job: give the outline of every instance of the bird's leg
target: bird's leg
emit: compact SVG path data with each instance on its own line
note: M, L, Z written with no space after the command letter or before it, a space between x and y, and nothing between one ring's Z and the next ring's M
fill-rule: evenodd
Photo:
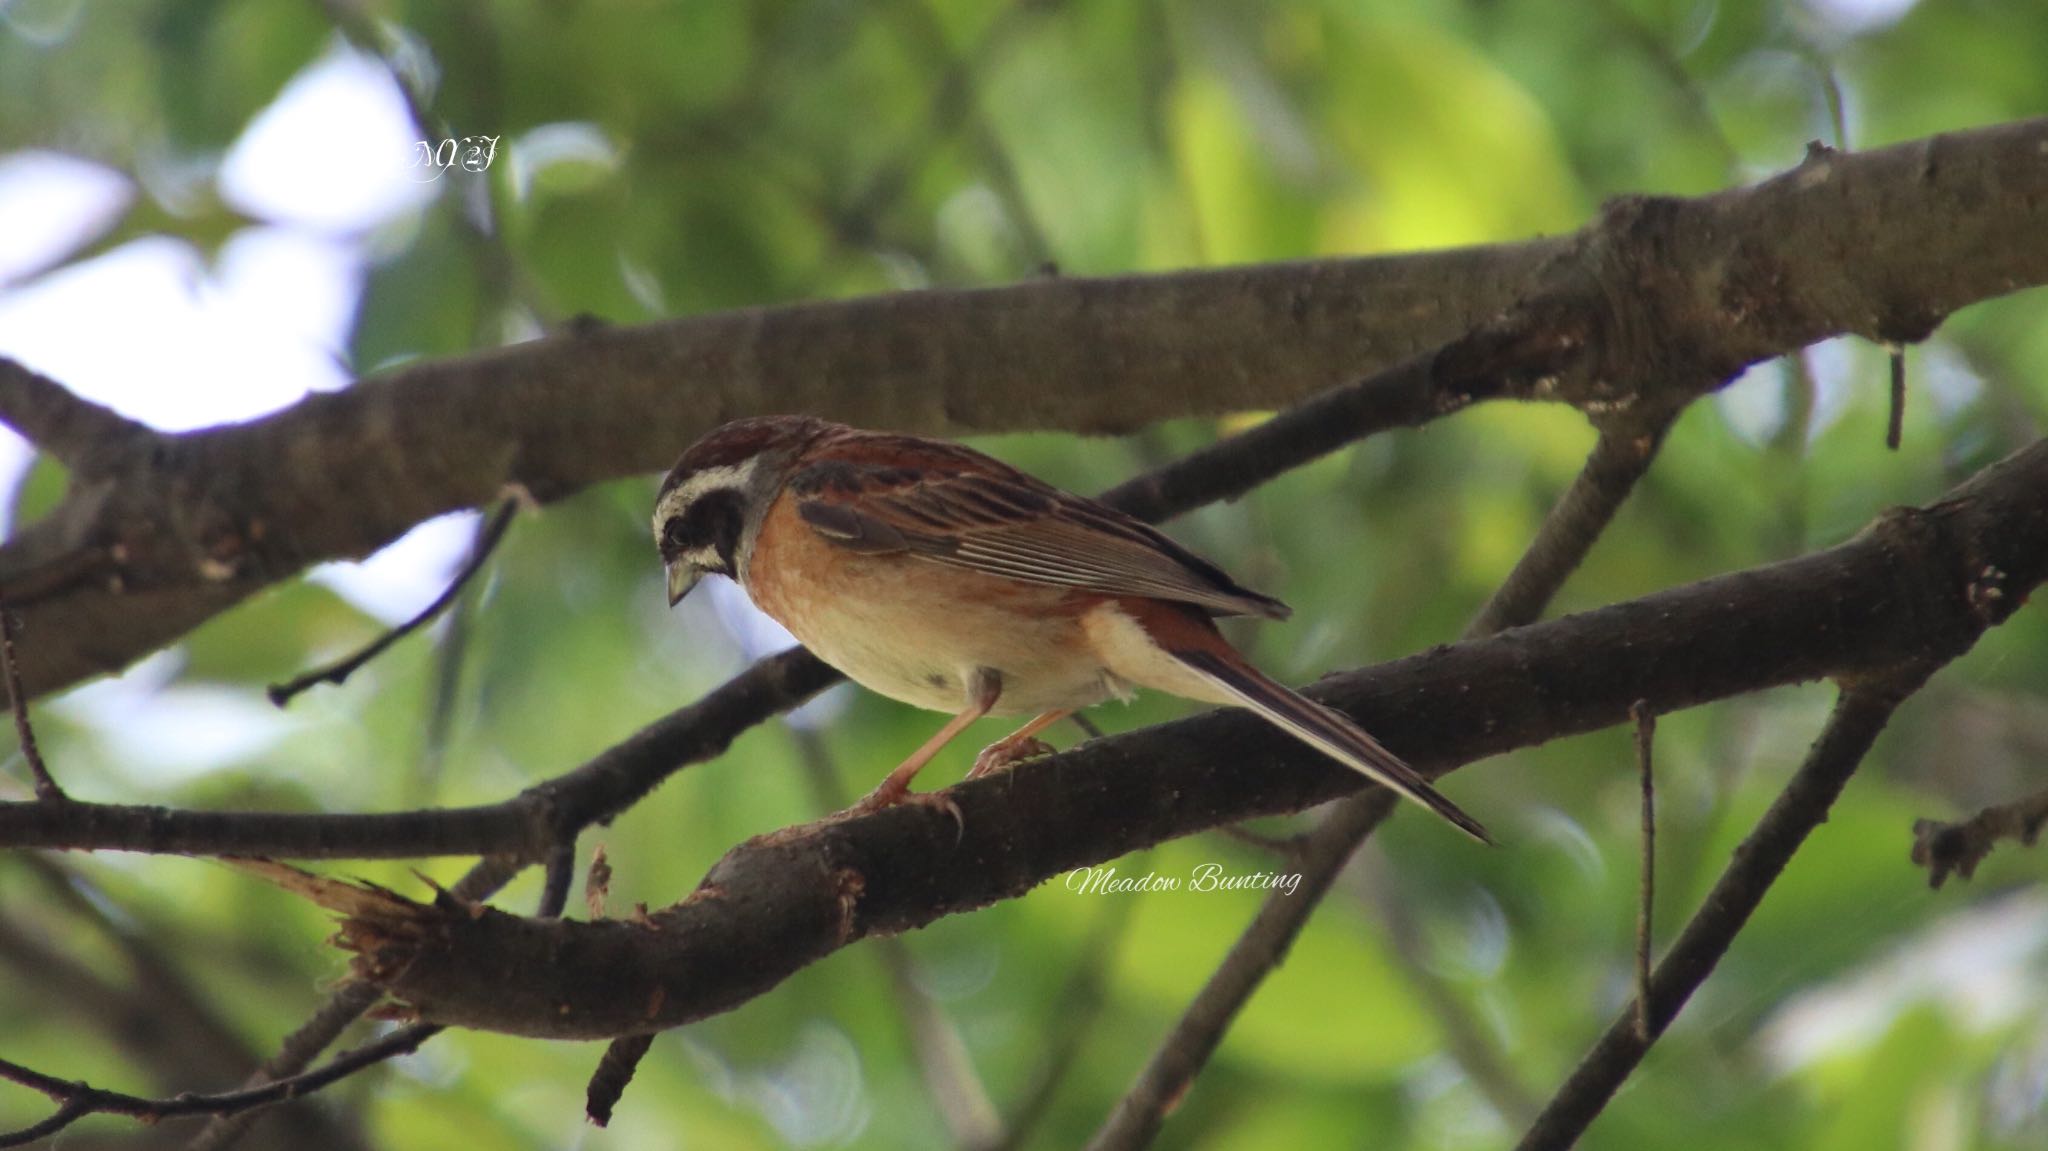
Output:
M1025 759L1051 753L1054 749L1042 740L1035 738L1036 734L1071 714L1073 709L1060 709L1042 713L1028 722L1017 731L981 750L967 778L973 779L1004 770Z
M910 800L931 803L949 812L959 822L960 816L956 806L942 796L914 797L909 790L910 783L920 770L967 727L990 711L1001 694L1001 676L996 670L984 668L976 670L969 683L971 695L969 706L946 723L938 732L887 776L875 789L849 809L851 813L864 813L882 809Z

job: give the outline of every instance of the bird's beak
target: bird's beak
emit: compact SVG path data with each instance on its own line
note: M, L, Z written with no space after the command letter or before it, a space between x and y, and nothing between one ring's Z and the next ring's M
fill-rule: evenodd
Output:
M679 559L668 563L665 567L669 606L672 607L681 601L694 587L701 575L700 569L684 560Z

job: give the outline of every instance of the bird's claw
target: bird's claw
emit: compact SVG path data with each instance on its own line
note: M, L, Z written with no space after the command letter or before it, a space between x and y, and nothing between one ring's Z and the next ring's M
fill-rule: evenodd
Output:
M932 809L951 818L956 828L956 843L964 839L964 816L956 802L942 792L911 792L906 785L894 785L892 780L887 780L843 812L842 818L858 817L894 807L908 805Z
M1055 749L1045 741L1034 737L1016 741L1004 740L991 745L980 752L966 778L976 779L1009 769L1022 760L1054 753Z

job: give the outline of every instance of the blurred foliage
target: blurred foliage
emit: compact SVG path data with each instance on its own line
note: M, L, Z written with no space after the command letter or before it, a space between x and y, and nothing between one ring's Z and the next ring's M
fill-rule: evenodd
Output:
M345 355L360 369L489 344L583 312L614 321L901 288L1513 241L1575 227L1610 195L1705 192L1787 167L1815 137L1862 148L2048 110L2048 8L2011 0L1605 0L1571 9L1529 0L1091 2L917 0L598 5L338 2L455 133L504 137L487 174L449 173L433 203L353 240L372 257ZM2048 917L2038 852L2001 851L1972 883L1932 894L1906 858L1914 816L1949 816L2038 787L2048 741L2048 620L2025 611L1913 702L1702 993L1585 1141L1597 1148L2011 1148L2048 1146ZM459 676L445 678L447 624L279 716L261 710L261 686L368 640L380 625L322 586L286 585L206 627L121 689L192 716L192 746L139 746L113 707L60 699L39 711L47 753L76 794L131 802L348 811L491 801L576 763L720 681L745 659L732 596L663 611L637 481L586 493L520 521L468 610ZM1517 1125L1446 1047L1448 1019L1416 983L1437 980L1526 1096L1542 1099L1629 997L1637 842L1631 742L1615 729L1475 765L1448 785L1509 846L1483 853L1412 813L1392 821L1239 1021L1162 1138L1162 1147L1500 1147ZM1682 419L1655 470L1556 606L1573 611L1838 542L1890 504L1920 502L2038 434L2048 413L2048 318L2039 292L1973 307L1916 350L1903 450L1886 453L1883 353L1840 341L1756 370ZM858 946L732 1013L661 1037L608 1132L583 1127L580 1091L598 1048L455 1034L333 1093L386 1148L949 1146L878 949ZM1450 640L1507 571L1592 440L1571 411L1496 407L1371 442L1174 525L1177 535L1298 608L1294 622L1239 633L1263 664L1294 681ZM222 201L212 177L223 154L293 76L344 47L322 7L244 0L129 5L0 1L0 148L53 147L126 172L141 194L75 261L146 234L170 234L209 252L257 221ZM1028 1146L1079 1146L1257 906L1251 894L1079 896L1057 884L908 938L918 987L950 1018L999 1112L1013 1113L1071 1026L1088 1028ZM104 913L160 947L258 1053L270 1050L342 969L319 914L209 863L112 855L62 859ZM1812 685L1668 716L1659 729L1661 938L1676 930L1806 748L1829 697ZM783 723L760 728L596 834L614 862L613 907L675 900L734 842L819 812L796 741ZM150 1090L114 1035L13 969L0 983L3 1054L67 1077ZM1116 442L1019 435L985 446L1058 482L1092 491L1214 438L1219 424L1186 421ZM936 720L843 688L807 710L845 793L863 790ZM0 861L0 917L115 981L126 977L108 937L15 861ZM1124 874L1268 870L1275 857L1208 835L1116 863ZM1182 703L1153 698L1096 717L1117 730L1183 714ZM41 1116L41 1100L0 1087L0 1127ZM1100 1018L1071 997L1076 970L1101 968ZM18 498L47 507L61 475L42 466ZM336 868L410 889L400 864ZM931 771L936 784L965 767L970 739ZM531 907L538 879L528 874L501 902ZM1415 927L1405 955L1387 926L1396 913ZM1104 916L1131 920L1105 954ZM446 882L463 860L421 865Z

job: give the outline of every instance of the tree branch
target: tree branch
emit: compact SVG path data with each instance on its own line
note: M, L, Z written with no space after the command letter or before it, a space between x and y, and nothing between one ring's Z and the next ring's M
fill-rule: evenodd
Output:
M4 681L10 698L12 716L20 751L29 770L37 802L46 805L68 803L68 797L51 775L40 752L29 714L29 705L19 677L16 647L16 622L4 605L0 603L0 681Z
M1640 830L1641 838L1635 946L1635 973L1637 993L1636 1025L1638 1037L1647 1043L1655 1036L1650 1017L1655 888L1655 802L1653 754L1656 718L1654 713L1640 701L1630 709L1634 723L1640 790Z
M22 671L32 693L121 667L258 589L321 560L366 555L430 516L482 504L514 482L548 502L600 481L659 470L702 430L741 413L794 410L913 432L948 434L1043 428L1110 433L1165 418L1286 405L1340 380L1371 373L1517 309L1547 318L1543 331L1572 334L1582 355L1543 380L1542 393L1596 411L1628 400L1622 381L1678 377L1697 391L1719 386L1747 364L1840 333L1898 342L1920 339L1956 307L2048 280L2048 200L2028 193L2048 178L2048 120L2030 120L1844 156L1818 149L1794 171L1761 184L1696 199L1623 199L1574 236L1421 255L1269 265L1110 279L1053 278L994 290L913 293L689 317L644 326L587 330L466 357L420 363L248 423L179 435L117 434L81 459L64 503L0 551L0 598L27 607L38 642ZM0 366L0 416L60 451L84 439L50 416L49 383L12 364Z
M26 439L71 468L88 467L107 452L154 436L151 429L98 404L78 396L48 378L11 361L0 360L0 419Z
M322 683L341 685L351 675L400 640L434 620L452 606L487 562L505 536L519 507L517 498L508 498L502 502L478 536L469 556L439 596L411 618L388 630L363 648L336 662L301 674L286 682L271 685L265 693L272 704L282 708L299 694Z
M838 675L798 648L760 661L703 698L654 722L576 769L493 805L377 814L320 814L176 811L155 807L70 801L57 805L28 802L0 803L0 846L139 851L170 854L280 856L300 858L415 858L434 855L508 855L536 861L584 827L606 820L632 805L678 769L718 757L736 737L771 714L795 706L837 680Z
M153 1099L102 1089L50 1076L0 1058L0 1078L37 1090L60 1104L57 1113L31 1127L0 1135L0 1148L20 1146L58 1130L89 1113L123 1114L150 1123L181 1116L229 1114L311 1093L386 1059L415 1050L420 1043L442 1029L438 1025L424 1024L404 1028L338 1056L317 1071L245 1090L216 1094L182 1094L168 1098Z
M40 1091L61 1105L55 1114L30 1128L0 1135L0 1147L14 1146L63 1128L86 1114L106 1113L128 1115L150 1123L173 1117L205 1114L232 1119L274 1104L311 1094L390 1058L413 1051L446 1028L436 1023L414 1023L341 1055L319 1070L249 1086L237 1091L206 1095L187 1093L170 1098L152 1099L96 1088L82 1082L62 1080L0 1058L0 1078ZM569 870L573 867L573 846L564 845L549 856L547 880L537 913L538 920L557 918L566 902ZM497 862L485 860L464 879L472 887L490 887L510 877ZM240 1125L223 1123L202 1131L195 1142L205 1145L225 1145L240 1135ZM313 1022L327 1023L344 1014L357 996L338 994ZM243 866L268 874L296 874L280 865L245 861ZM453 890L440 893L451 905L471 905ZM346 1026L351 1018L341 1018L334 1029Z
M1357 861L1340 876L1340 884L1355 890L1357 899L1377 914L1385 929L1385 940L1410 989L1438 1026L1444 1051L1483 1100L1505 1123L1518 1125L1530 1121L1538 1111L1538 1101L1522 1082L1507 1053L1493 1036L1490 1021L1461 995L1452 982L1431 967L1428 945L1409 901L1385 875L1386 867L1373 867L1370 875L1362 857L1354 856Z
M1577 567L1650 466L1677 410L1655 418L1603 430L1572 486L1555 502L1530 546L1466 630L1467 638L1486 635L1534 621Z
M1244 713L1220 712L1108 739L948 789L971 833L957 842L952 820L917 807L787 829L734 848L689 898L638 923L534 921L446 899L434 907L333 883L350 912L339 937L358 953L355 968L434 1022L544 1037L605 1038L678 1025L740 1004L824 955L866 935L895 933L1024 892L1049 877L1220 823L1311 806L1359 790L1357 778ZM2048 440L1990 467L1931 507L1890 512L1852 540L1825 551L1325 680L1311 694L1357 718L1415 764L1439 769L1623 720L1637 699L1664 713L1750 690L1824 677L1852 680L1958 654L2011 613L2048 572Z
M1647 1012L1650 1034L1640 1033L1633 1005L1619 1016L1518 1143L1518 1151L1561 1151L1573 1145L1712 970L1810 832L1819 825L1895 710L1951 652L1932 663L1908 665L1894 672L1850 682L1841 695L1827 725L1797 773L1744 842L1652 978Z
M1375 789L1336 806L1305 842L1294 866L1302 881L1295 890L1272 893L1218 966L1088 1144L1088 1151L1112 1151L1146 1146L1205 1066L1228 1027L1266 977L1277 966L1360 843L1387 817L1397 800L1390 791Z
M953 1021L920 981L917 959L901 938L879 938L874 952L888 980L902 1028L932 1104L955 1146L970 1151L989 1147L1000 1136L1002 1125L994 1104ZM827 814L845 809L854 797L846 795L829 749L817 732L799 729L792 732L816 809Z
M513 854L525 858L550 849L560 835L622 811L681 765L717 755L739 732L837 682L840 674L798 648L764 660L696 704L672 714L580 769L490 806L369 815L175 812L153 807L68 803L53 814L45 805L0 803L0 845L323 858L413 858L436 854ZM1104 501L1147 519L1168 518L1202 502L1237 495L1280 473L1416 413L1456 410L1483 388L1510 386L1554 370L1560 353L1554 342L1528 336L1508 340L1497 326L1323 396L1248 432L1217 442L1176 464L1105 493Z
M277 1054L262 1064L242 1085L245 1090L297 1076L384 996L381 988L364 982L348 980L335 989L308 1020L284 1039ZM503 856L482 858L450 888L458 898L479 902L496 893L523 870L523 864ZM237 1143L262 1112L252 1109L212 1118L187 1145L186 1151L223 1151ZM545 912L552 897L544 894L540 911Z
M1072 971L1055 1002L1057 1006L1050 1017L1058 1022L1053 1038L1042 1046L1033 1079L1009 1117L1000 1139L985 1151L1017 1151L1026 1146L1045 1117L1060 1086L1077 1065L1085 1040L1101 1017L1109 974L1125 936L1137 917L1105 903L1080 951Z

